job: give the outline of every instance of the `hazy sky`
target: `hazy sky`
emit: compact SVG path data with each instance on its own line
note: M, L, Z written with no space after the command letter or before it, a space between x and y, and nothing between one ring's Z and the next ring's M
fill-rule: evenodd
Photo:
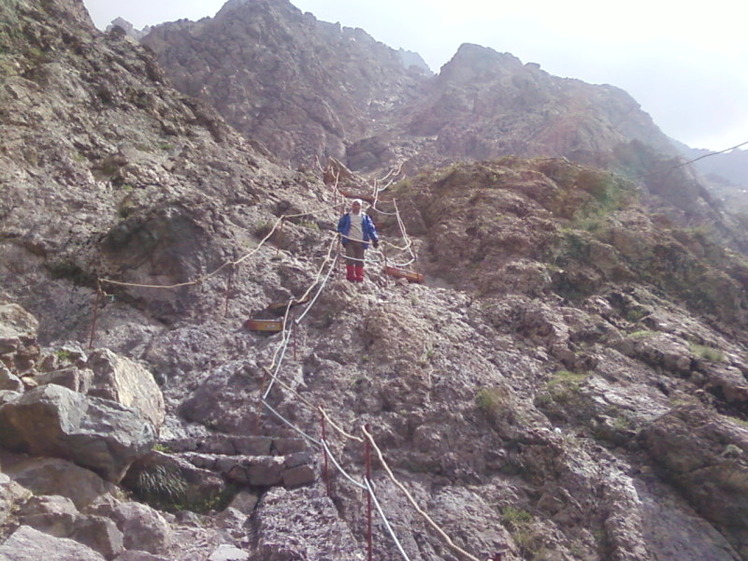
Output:
M598 0L531 0L527 2L491 2L487 0L290 0L298 9L311 12L320 20L363 29L376 39L392 47L418 52L436 73L455 53L461 43L471 42L515 55L524 62L534 62L553 75L618 86L630 93L666 134L693 147L720 150L748 141L748 39L740 0L714 0L700 4L678 0L631 0L615 3ZM83 0L97 27L104 28L119 15L138 28L183 18L195 20L216 14L225 0Z

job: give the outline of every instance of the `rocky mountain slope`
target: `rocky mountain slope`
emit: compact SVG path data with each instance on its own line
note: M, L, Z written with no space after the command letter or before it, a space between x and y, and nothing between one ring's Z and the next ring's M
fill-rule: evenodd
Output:
M666 198L666 208L678 207L681 218L694 227L704 222L721 224L721 240L745 251L748 247L743 230L724 216L723 210L691 167L678 167L683 159L675 145L629 95L619 88L552 76L533 63L525 64L510 54L465 43L436 76L404 64L400 53L374 40L363 31L322 22L294 7L288 0L229 1L216 16L195 22L183 21L156 26L141 41L153 50L177 89L213 105L227 121L249 139L265 145L275 157L294 166L312 167L332 156L353 170L380 176L395 168L413 174L428 168L467 160L478 161L510 155L529 157L560 157L624 174L645 185L655 197Z
M558 157L512 157L461 163L416 173L380 192L373 215L385 241L370 257L367 282L350 284L339 273L333 226L343 205L338 189L365 194L366 181L349 174L334 185L324 183L322 169L290 170L230 127L211 107L172 89L154 57L120 32L97 33L78 0L11 0L0 4L1 123L0 228L0 559L35 559L144 561L366 559L371 511L371 549L376 558L428 561L462 559L631 561L748 560L746 295L748 266L744 256L715 241L721 223L690 223L689 209L705 204L687 174L671 173L667 180L683 186L676 195ZM409 284L381 272L384 264L400 264L426 273L426 284ZM246 319L286 319L280 333L247 330Z
M510 154L526 156L562 156L584 163L609 166L622 159L616 152L633 142L672 157L676 149L628 94L612 86L596 86L551 76L535 64L524 64L512 55L466 43L436 77L404 65L397 52L369 37L364 31L318 21L309 13L303 13L286 0L229 1L215 17L194 22L182 21L156 26L142 41L154 51L178 89L210 102L237 130L268 145L272 152L296 165L312 163L316 157L336 156L354 170L374 170L408 161L414 167L465 159L487 159Z
M316 157L333 156L343 160L348 143L391 128L395 110L413 98L428 75L418 66L406 66L400 53L376 41L363 31L317 21L310 13L303 14L287 0L229 1L216 16L195 22L183 21L156 26L142 41L156 52L163 67L169 69L169 77L179 90L209 102L239 131L249 138L263 143L280 161L313 165Z

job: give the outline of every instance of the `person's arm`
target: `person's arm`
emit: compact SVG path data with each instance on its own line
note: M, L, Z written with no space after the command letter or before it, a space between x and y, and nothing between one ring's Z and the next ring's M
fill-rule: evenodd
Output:
M366 222L367 233L372 242L373 247L377 248L379 243L379 237L374 224L370 217L366 215L365 223Z
M349 225L349 217L347 213L341 216L338 223L337 230L340 235L343 244L347 243L347 232Z

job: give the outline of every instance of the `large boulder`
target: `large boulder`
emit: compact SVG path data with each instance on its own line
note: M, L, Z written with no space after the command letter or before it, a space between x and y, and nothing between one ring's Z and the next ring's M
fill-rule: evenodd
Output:
M115 493L117 489L115 485L106 481L91 471L64 460L56 458L34 458L4 454L0 461L0 469L17 485L37 496L54 496L58 495L70 499L75 505L77 509L82 509L103 496Z
M58 495L34 496L18 510L18 520L21 525L30 527L55 537L70 538L89 547L109 559L123 551L123 536L112 520L104 517L92 515L84 515L79 512L72 500Z
M90 509L92 513L113 520L124 536L124 547L128 550L135 550L158 554L168 549L173 540L172 531L165 519L154 509L136 502L120 502L102 501Z
M105 561L104 557L88 547L73 540L65 538L57 538L39 531L27 526L21 526L12 534L4 544L0 545L0 561L38 561L42 559L53 559L57 561Z
M38 325L38 320L32 315L19 305L12 303L0 304L0 360L13 370L24 371L33 366L39 354L39 348L36 341Z
M138 411L157 428L163 424L165 416L165 408L163 395L152 374L144 367L107 349L98 349L89 356L87 365L94 373L93 385L89 391L88 395L112 400Z
M156 432L153 425L133 410L115 402L99 398L89 397L57 385L47 385L35 389L0 407L0 445L14 451L40 456L49 456L66 459L94 471L107 480L113 482L119 482L133 461L150 451L156 439Z
M55 537L70 537L75 527L75 523L80 513L71 499L58 495L43 495L33 497L20 507L17 515L20 523Z

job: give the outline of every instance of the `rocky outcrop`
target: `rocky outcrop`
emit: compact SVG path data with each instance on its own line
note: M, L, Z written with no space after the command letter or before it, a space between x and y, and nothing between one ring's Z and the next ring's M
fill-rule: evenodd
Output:
M368 252L367 281L352 285L338 274L333 229L339 210L333 189L316 174L273 164L208 107L171 90L154 58L119 32L99 34L66 2L0 2L3 138L0 144L0 278L7 317L21 318L2 353L0 412L38 398L54 420L63 403L81 404L66 414L70 425L84 429L96 423L87 413L139 418L135 410L111 400L130 397L129 375L154 375L166 410L155 449L135 457L121 483L134 493L128 500L113 482L64 458L37 457L30 437L24 454L0 448L0 548L5 558L58 550L82 557L159 561L206 559L355 559L366 555L368 522L367 488L375 495L372 545L378 558L426 561L464 557L455 546L482 560L503 552L507 561L538 559L729 561L747 559L741 509L746 385L746 267L740 257L688 222L688 205L699 189L690 185L669 202L611 173L554 158L508 158L430 170L379 192L375 216L383 243ZM502 68L502 81L538 72L509 57L467 48L448 80L479 85L480 69ZM284 334L246 330L245 320L279 308L288 312ZM72 450L83 440L91 445L98 470L108 431L73 433ZM385 262L426 272L425 283L406 283L382 272ZM362 161L386 157L387 131L376 131L379 140L359 144ZM288 4L236 1L225 10L261 8L279 16ZM648 153L625 145L622 155L634 161ZM423 137L407 146L414 153L435 139ZM368 182L350 173L346 180L361 191ZM131 401L150 410L157 395ZM110 459L112 475L128 462Z
M259 141L279 160L314 166L316 157L344 157L347 144L384 129L393 120L393 110L410 101L428 75L420 65L406 62L400 53L371 38L365 31L317 21L311 13L303 13L286 0L261 0L250 2L228 2L215 16L195 23L183 21L156 26L142 41L157 53L162 66L169 69L170 78L181 91L209 102L238 130L248 138Z
M87 361L87 366L93 370L94 376L91 387L86 393L91 396L112 400L137 411L157 429L163 424L165 413L163 396L151 373L141 366L106 349L100 349L90 354Z
M392 169L411 174L460 161L479 161L508 156L535 157L565 157L572 161L621 173L646 186L654 198L651 203L671 219L691 227L709 225L719 242L748 252L748 241L738 220L729 217L692 168L681 166L680 151L630 96L619 88L552 76L535 64L524 64L511 54L464 43L436 77L405 67L395 51L375 41L360 29L348 29L318 21L309 13L302 14L286 0L265 1L229 3L215 16L194 23L183 21L156 26L142 42L152 48L176 87L213 105L227 121L248 138L263 143L275 156L296 166L315 167L332 156L357 171L380 175Z
M93 470L106 479L115 482L121 480L131 463L151 449L157 437L153 426L132 410L111 401L95 398L87 398L81 394L60 386L50 384L29 391L16 399L6 403L0 409L0 443L8 449L43 456L61 457Z

